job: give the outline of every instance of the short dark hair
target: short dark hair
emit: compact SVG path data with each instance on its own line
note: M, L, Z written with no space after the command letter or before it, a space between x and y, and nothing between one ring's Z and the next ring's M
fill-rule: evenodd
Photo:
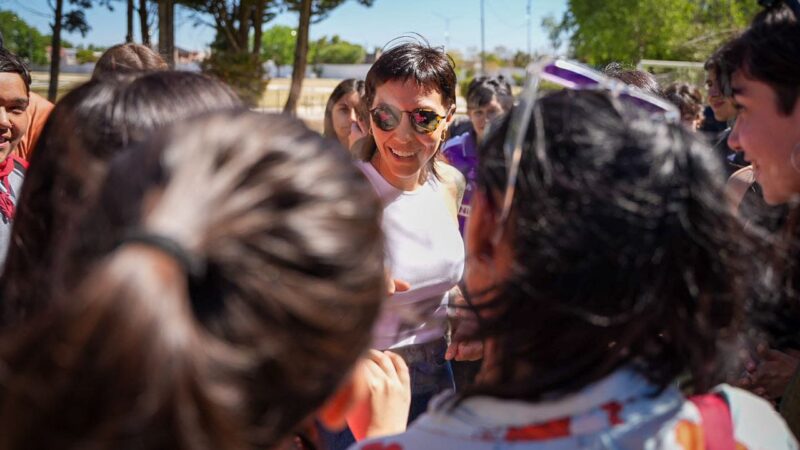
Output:
M377 87L389 81L405 81L412 80L421 86L433 89L440 93L445 108L455 104L457 83L453 60L440 48L433 47L425 43L415 42L406 42L391 48L383 53L371 67L366 77L365 84L365 103L368 109L372 107Z
M355 91L359 96L359 101L356 109L356 113L359 119L368 123L368 113L362 100L365 92L365 84L363 80L351 79L345 79L336 86L330 96L326 104L324 119L324 128L323 135L330 138L336 139L337 137L333 127L332 117L333 107L341 98Z
M480 108L490 103L495 96L507 111L513 106L513 96L510 83L501 75L495 77L485 76L475 77L468 86L467 101L468 108Z
M22 59L4 47L0 47L0 72L9 73L15 73L19 74L25 84L27 93L29 93L32 80L29 69Z
M603 73L608 76L622 81L627 84L631 85L657 96L662 96L662 91L657 81L653 75L648 72L634 69L627 69L617 62L611 62L603 68Z
M785 115L792 114L800 96L800 23L789 7L781 3L780 6L763 11L757 15L749 28L742 34L727 44L721 51L722 79L725 92L731 93L730 80L734 72L741 70L746 77L766 83L775 91L778 111Z
M527 128L508 234L515 255L509 278L485 293L465 293L470 297L485 297L472 303L493 308L481 318L483 334L497 340L499 381L477 387L472 393L533 400L573 393L621 367L631 367L659 388L667 387L681 372L689 371L699 392L710 387L718 333L734 325L752 282L758 276L750 243L736 217L720 199L724 198L724 181L721 164L703 140L678 123L656 123L602 92L565 90L541 97L541 118L531 117ZM479 148L478 187L485 192L491 208L500 208L496 200L505 190L507 172L503 147L514 112L510 113ZM538 138L535 122L541 122L546 138L543 151L533 150ZM519 367L537 375L519 379Z

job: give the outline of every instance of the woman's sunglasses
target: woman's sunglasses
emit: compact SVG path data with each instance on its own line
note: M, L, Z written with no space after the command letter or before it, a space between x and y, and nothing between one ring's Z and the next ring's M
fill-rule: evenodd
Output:
M401 121L403 114L407 114L413 128L417 133L424 134L434 133L446 116L442 116L430 109L424 108L418 108L411 111L404 111L386 104L375 107L370 111L373 121L377 127L384 131L391 131L397 128Z

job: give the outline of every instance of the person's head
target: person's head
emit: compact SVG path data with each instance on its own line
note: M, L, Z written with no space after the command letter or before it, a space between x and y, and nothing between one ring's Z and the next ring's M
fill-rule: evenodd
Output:
M764 199L771 204L785 203L800 192L800 107L797 102L800 97L800 22L785 5L779 8L764 12L743 34L729 43L723 50L723 57L729 77L731 92L738 111L736 122L729 136L728 143L732 149L744 152L745 158L753 164L755 177L763 189Z
M4 47L0 47L0 162L4 161L17 147L28 129L30 120L26 111L29 104L29 97L31 78L28 68L22 60Z
M92 76L94 78L105 76L109 74L119 74L134 73L167 70L169 67L162 57L151 49L143 45L132 43L126 43L113 46L109 48L104 52L96 63Z
M478 141L482 140L487 126L493 119L509 111L513 105L513 96L510 84L501 76L495 77L481 76L472 80L469 85L467 95L467 112L477 136Z
M47 312L35 318L28 327L5 334L0 350L4 368L0 392L1 415L6 449L90 447L96 449L272 449L301 422L309 418L338 387L370 341L370 331L385 290L380 204L370 185L345 152L330 152L328 141L292 117L243 111L218 113L187 122L158 134L114 159L95 206L83 217L82 230L95 233L96 244L71 248L69 265L81 265L86 275Z
M443 50L422 43L412 42L398 45L384 52L370 69L366 77L364 102L370 112L370 127L377 148L365 157L373 162L382 176L394 186L408 191L431 173L435 174L435 158L446 135L446 129L454 118L457 81L452 61Z
M364 94L364 81L353 79L345 79L336 86L326 104L324 120L324 136L338 140L344 148L349 148L349 136L352 125L359 121L366 123L368 114L364 109L361 100Z
M720 55L718 52L713 54L704 64L705 76L705 85L707 97L707 101L713 112L715 119L721 122L725 122L735 119L736 115L736 109L732 98L724 93L724 90L720 81Z
M634 69L625 69L620 63L612 62L607 65L603 68L603 72L606 76L617 79L625 83L636 87L650 94L657 96L662 96L662 91L657 81L653 75L648 72Z
M679 108L681 116L681 121L688 127L693 130L697 129L702 118L703 98L699 90L694 86L687 83L672 83L664 91L664 97Z
M656 123L605 93L569 90L541 97L541 116L533 114L528 122L514 198L507 222L499 224L507 176L503 145L512 129L510 116L492 130L479 148L478 188L472 198L470 221L466 233L467 254L466 293L478 308L488 348L477 391L498 396L539 400L576 391L622 367L631 367L659 387L666 387L679 374L688 369L699 390L707 388L719 330L733 323L750 276L748 257L738 221L725 207L721 164L701 139L678 123ZM543 147L537 145L539 135L544 138Z
M199 114L242 105L237 96L223 83L200 74L185 72L157 72L145 75L131 74L92 80L66 94L56 106L48 119L31 161L19 199L9 251L0 284L4 300L0 317L0 324L9 324L24 318L40 308L48 301L51 289L57 292L58 288L49 278L49 269L58 256L61 244L85 206L90 203L99 184L105 175L108 160L122 148L146 139L159 127Z

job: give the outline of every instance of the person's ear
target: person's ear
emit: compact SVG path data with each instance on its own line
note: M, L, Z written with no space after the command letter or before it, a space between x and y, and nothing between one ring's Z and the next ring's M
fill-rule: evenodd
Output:
M456 108L456 104L454 103L449 109L446 115L445 121L448 126L453 122L455 118Z
M476 189L473 194L470 207L470 213L465 230L465 238L467 249L467 254L471 257L481 258L493 255L495 244L493 241L493 237L496 231L497 221L493 206L485 191L481 189Z

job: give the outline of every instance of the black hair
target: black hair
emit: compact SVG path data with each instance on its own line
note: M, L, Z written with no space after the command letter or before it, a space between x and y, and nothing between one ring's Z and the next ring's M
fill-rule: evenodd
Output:
M31 81L32 83L30 72L23 60L3 46L0 46L0 72L9 73L17 73L22 79L26 87L26 92L30 92Z
M469 108L480 108L485 106L491 102L493 98L497 98L505 110L509 110L513 104L513 96L510 84L502 75L495 77L485 76L477 77L470 82L467 94L467 103Z
M656 123L604 93L566 90L540 98L542 131L536 129L534 115L528 124L508 231L514 261L507 280L487 292L467 292L477 306L491 309L482 319L482 334L496 339L499 378L490 384L477 385L471 393L534 401L575 392L621 367L631 367L662 389L684 371L691 372L696 390L704 391L712 382L718 332L736 325L746 288L753 285L756 255L737 218L725 207L722 166L705 143L678 123ZM510 113L479 148L478 185L496 211L505 189L507 172L503 148L514 112ZM538 133L544 132L544 149L535 151Z
M437 48L421 42L405 42L390 48L382 54L369 70L365 82L365 103L369 110L372 106L376 91L379 86L389 81L405 81L412 80L421 86L433 89L441 94L443 105L447 108L455 104L457 83L453 60L441 48Z
M746 77L765 82L775 91L778 111L785 115L791 114L800 98L800 23L791 10L784 4L760 12L746 31L723 47L720 58L722 63L721 78L726 93L731 93L730 81L734 72L741 70Z

